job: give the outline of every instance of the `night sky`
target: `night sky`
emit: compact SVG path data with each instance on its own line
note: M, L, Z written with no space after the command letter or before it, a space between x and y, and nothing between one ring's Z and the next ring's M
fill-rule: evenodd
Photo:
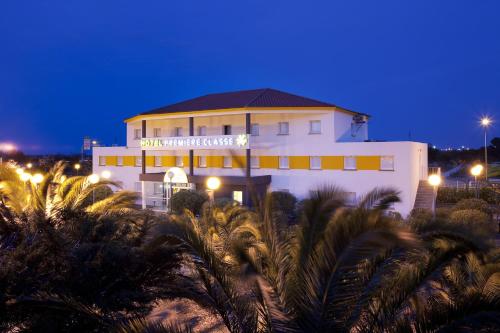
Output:
M28 153L63 152L79 152L83 136L88 135L109 143L124 144L125 138L123 119L150 109L207 93L270 87L336 104L371 115L370 133L371 139L404 140L412 139L444 146L481 145L482 135L477 121L484 113L492 116L498 121L491 134L500 135L500 0L363 1L217 0L191 1L152 0L148 1L114 0L18 0L0 2L0 141L14 142Z

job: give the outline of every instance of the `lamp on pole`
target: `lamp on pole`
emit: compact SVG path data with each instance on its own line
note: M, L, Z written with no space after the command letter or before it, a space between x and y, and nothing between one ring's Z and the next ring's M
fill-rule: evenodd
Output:
M78 163L77 162L74 166L74 169L76 170L77 176L79 173L79 169L80 171L81 165Z
M217 177L209 177L206 182L206 185L209 190L209 194L210 202L213 203L215 199L215 191L220 187L221 183L220 179Z
M477 164L470 169L470 173L474 176L475 182L475 188L476 198L480 197L479 196L478 191L477 177L483 172L483 167L481 164Z
M431 174L428 178L428 182L433 188L433 192L432 209L433 219L435 219L436 215L436 206L437 194L437 190L442 180L441 181L441 176L438 174Z
M486 116L481 119L480 123L481 125L484 129L484 151L485 171L485 176L486 184L488 181L488 168L487 149L487 130L490 125L491 125L492 121L488 116Z
M168 197L168 204L167 202L168 207L168 211L171 211L171 201L173 193L173 184L172 182L175 175L174 171L170 170L169 170L166 175L167 176L169 180Z
M100 179L99 175L95 174L90 174L92 175L88 176L88 181L93 185L97 184L100 180ZM95 203L95 192L93 188L92 190L92 195L93 203Z

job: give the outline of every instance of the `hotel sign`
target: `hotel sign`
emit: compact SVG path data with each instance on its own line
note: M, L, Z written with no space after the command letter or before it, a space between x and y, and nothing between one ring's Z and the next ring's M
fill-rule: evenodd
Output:
M146 150L175 150L206 149L249 149L250 137L248 134L240 134L238 135L203 136L175 137L143 138L140 140L141 149Z

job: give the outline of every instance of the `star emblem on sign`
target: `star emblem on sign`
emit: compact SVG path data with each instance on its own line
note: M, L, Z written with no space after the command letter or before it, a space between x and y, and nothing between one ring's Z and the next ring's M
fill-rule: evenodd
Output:
M238 136L236 140L236 144L239 146L244 146L248 143L248 139L246 135L242 134L238 135Z

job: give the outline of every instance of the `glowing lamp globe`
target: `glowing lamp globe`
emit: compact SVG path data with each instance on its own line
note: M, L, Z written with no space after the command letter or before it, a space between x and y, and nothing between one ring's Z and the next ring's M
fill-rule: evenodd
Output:
M26 182L30 180L31 178L32 177L30 173L23 173L21 174L20 175L20 179L24 182Z
M78 170L81 168L81 165L77 163L77 164L74 165L74 167L77 171Z
M31 182L35 184L38 184L42 182L44 178L44 176L42 174L38 173L36 174L34 174L31 178Z
M108 170L103 170L101 174L102 178L106 179L110 179L111 175L111 172Z
M17 168L16 171L17 174L20 175L24 173L24 170L21 168Z
M33 165L32 163L27 163L26 167L29 169L31 169Z
M479 176L483 171L483 166L480 164L478 164L474 166L470 169L471 174L475 177Z
M217 177L209 177L207 180L206 185L208 189L212 190L216 190L220 187L221 183L220 179Z
M90 174L92 175L88 176L88 180L91 184L95 184L99 182L100 178L99 175L95 174Z
M491 123L491 119L488 117L483 117L481 120L481 125L485 127L489 126Z
M440 185L441 183L441 178L440 176L436 174L433 174L428 177L428 182L430 185L435 187Z

